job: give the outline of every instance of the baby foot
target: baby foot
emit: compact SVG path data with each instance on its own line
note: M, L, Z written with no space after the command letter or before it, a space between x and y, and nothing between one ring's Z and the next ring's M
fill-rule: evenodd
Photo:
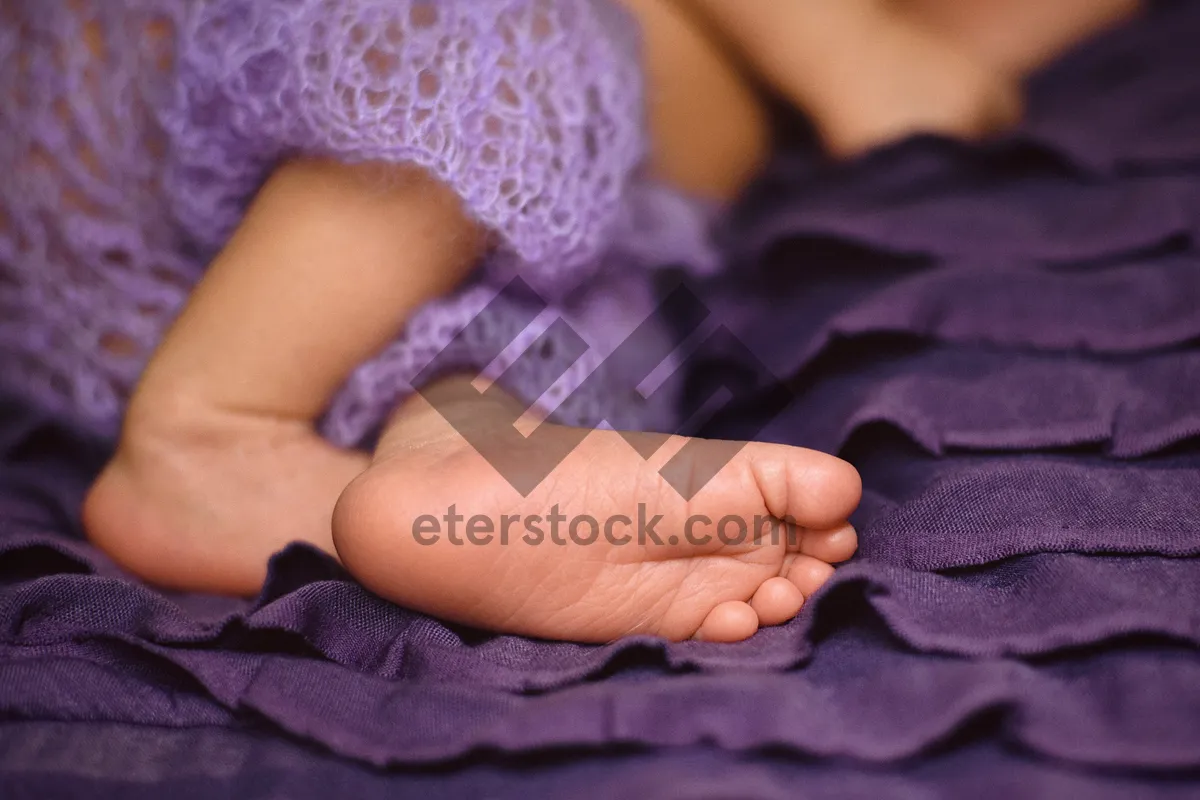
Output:
M710 464L729 462L688 501L658 472L689 439L658 437L663 447L647 461L619 433L596 430L578 443L577 430L551 426L536 445L519 442L503 456L506 475L526 464L534 472L547 447L544 435L565 437L571 449L550 475L524 497L426 401L414 397L394 420L378 449L372 466L347 488L334 513L334 541L343 563L367 588L392 601L446 619L498 631L555 639L603 643L636 632L677 640L737 641L750 636L761 626L785 623L832 573L830 564L852 556L857 536L846 520L858 502L862 485L852 466L832 456L782 445L750 444L741 449L724 441L700 442L667 473L677 476L703 475ZM498 432L513 419L477 396L457 409L455 421ZM642 452L650 451L651 434L635 441ZM792 520L791 536L771 523Z
M809 111L828 150L835 156L849 157L914 134L931 133L969 140L984 138L1014 125L1021 116L1022 100L1017 80L937 35L893 13L879 13L864 24L858 48L842 62L829 64L829 74L821 76L821 84L804 92L785 81L781 88Z
M119 450L94 484L84 504L83 519L88 538L124 568L148 582L172 589L249 596L260 591L270 556L293 541L304 541L333 554L330 517L339 493L369 464L365 454L341 451L329 445L302 422L250 415L193 413L187 415L143 414L132 411Z
M1136 15L1142 6L1141 0L989 0L901 0L904 11L934 30L950 38L1008 74L1027 75L1048 63L1071 47Z

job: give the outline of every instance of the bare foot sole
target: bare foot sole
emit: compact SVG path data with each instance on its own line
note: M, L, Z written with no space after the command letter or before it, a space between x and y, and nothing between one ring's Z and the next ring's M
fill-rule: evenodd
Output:
M548 435L569 437L574 447L545 480L524 497L426 401L416 398L394 420L371 465L343 494L334 515L334 541L344 565L368 588L387 599L449 620L493 630L553 639L603 643L636 632L676 640L737 641L751 636L760 626L781 624L795 616L804 602L833 572L830 564L852 556L857 536L846 520L859 501L862 486L854 468L833 456L781 445L749 444L739 451L726 442L706 442L692 449L672 474L702 474L714 459L733 458L688 501L658 471L689 441L673 436L647 461L618 432L592 431L577 445L576 429L548 428ZM500 432L512 419L477 399L461 409L460 421ZM538 463L547 440L518 445L506 451L505 468Z

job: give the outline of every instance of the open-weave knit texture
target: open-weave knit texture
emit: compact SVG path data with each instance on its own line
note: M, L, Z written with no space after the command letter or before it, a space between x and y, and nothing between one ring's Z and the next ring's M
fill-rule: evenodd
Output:
M129 2L12 0L0 10L0 232L0 365L16 388L108 434L113 431L132 386L162 334L270 171L284 159L306 156L420 166L453 188L474 218L493 232L496 243L475 285L421 309L395 344L356 373L327 414L325 432L342 445L357 442L383 417L415 376L493 296L491 290L519 276L574 323L596 348L571 365L531 354L512 378L518 396L548 385L547 374L565 371L562 396L596 366L607 342L651 310L644 269L649 263L702 259L703 214L698 207L639 176L646 143L637 27L614 3L585 0L337 0L133 0ZM444 364L479 371L510 339L532 342L501 304ZM613 398L574 395L559 416L572 422L598 417L635 425L645 409L614 408ZM605 292L628 296L618 319L588 311Z

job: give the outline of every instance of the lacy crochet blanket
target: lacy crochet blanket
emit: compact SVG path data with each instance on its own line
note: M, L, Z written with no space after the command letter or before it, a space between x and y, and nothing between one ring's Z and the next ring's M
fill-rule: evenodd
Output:
M511 278L519 275L553 306L547 317L565 316L593 348L575 363L531 354L511 376L511 390L528 401L563 371L561 397L599 364L607 347L652 309L646 265L705 261L704 216L697 206L638 175L645 149L637 28L619 7L604 0L134 0L130 2L11 0L0 11L0 226L0 368L19 392L104 434L114 433L131 387L163 332L273 166L286 158L307 156L420 165L456 190L473 217L494 231L497 245L474 284L421 310L398 341L355 373L328 412L323 430L340 445L358 443L383 418L421 370ZM448 368L483 369L509 341L532 343L545 324L522 331L518 314L500 303L440 362ZM558 418L576 422L605 418L614 424L641 425L665 409L631 406L622 398L574 395L558 410ZM501 358L489 367L498 376L513 360Z

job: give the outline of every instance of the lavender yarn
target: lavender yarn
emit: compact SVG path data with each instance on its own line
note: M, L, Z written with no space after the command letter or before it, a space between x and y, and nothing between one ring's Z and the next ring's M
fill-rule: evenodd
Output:
M493 231L497 245L470 286L421 310L387 352L357 369L322 421L325 434L339 444L358 444L411 388L412 379L510 278L520 275L598 348L571 365L525 358L510 390L531 403L548 370L563 371L562 396L597 366L605 343L650 313L647 268L666 262L708 263L704 209L641 176L646 147L637 30L633 20L609 0L143 0L65 3L12 0L0 14L0 162L7 177L0 189L0 377L22 394L102 434L114 434L130 391L162 334L272 168L285 158L305 156L419 165L454 189L472 216ZM557 410L559 419L607 418L615 424L636 425L667 412L662 408L620 406L630 395L574 397ZM467 344L454 363L473 372L490 366L479 353L495 348ZM495 336L532 341L536 333L510 329L502 310L487 321Z

